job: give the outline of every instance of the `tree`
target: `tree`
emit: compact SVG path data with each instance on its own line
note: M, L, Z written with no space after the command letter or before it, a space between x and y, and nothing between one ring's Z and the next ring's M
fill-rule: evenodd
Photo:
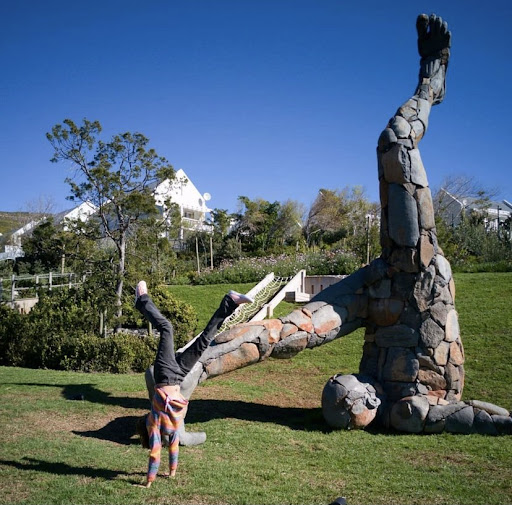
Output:
M271 245L273 239L272 232L276 227L276 222L280 206L279 202L270 202L260 198L252 200L245 196L238 196L241 209L237 215L234 230L237 239L241 241L245 246L246 251L255 253L267 251Z
M113 242L117 251L115 298L118 318L122 317L122 297L126 266L126 248L128 233L134 224L143 217L157 213L152 191L152 184L168 178L173 180L175 175L174 169L165 158L158 156L155 150L147 148L149 140L143 134L127 132L115 135L106 143L98 138L102 128L98 121L83 120L83 124L79 126L69 119L53 127L51 133L47 133L47 138L55 150L51 162L64 161L70 163L75 172L74 177L65 179L71 189L70 200L84 202L89 201L98 207L96 214L101 224L103 234Z
M282 203L280 205L272 234L276 243L281 246L290 245L294 245L300 241L302 236L303 223L305 210L303 204L297 201L289 199Z
M498 195L500 189L486 187L473 177L465 175L452 175L446 177L442 182L440 187L433 191L433 201L436 215L446 219L449 214L446 211L453 201L451 197L455 198L461 201L467 198L471 198L473 205L484 211L489 205L490 201Z
M351 188L346 187L342 190L332 190L321 188L317 197L310 208L304 229L305 238L308 246L321 243L333 246L343 241L343 246L353 248L361 258L362 263L366 261L369 240L371 241L373 258L378 255L379 249L376 245L377 241L378 218L379 206L375 203L371 203L365 196L363 188L357 185Z
M17 260L16 265L16 269L18 273L25 272L33 273L31 274L60 270L65 247L65 235L54 226L53 219L49 218L44 220L34 228L30 234L23 240L24 257Z

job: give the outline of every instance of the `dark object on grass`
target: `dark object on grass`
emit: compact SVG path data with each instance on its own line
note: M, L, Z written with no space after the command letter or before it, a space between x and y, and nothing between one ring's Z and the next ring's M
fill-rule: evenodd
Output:
M339 497L332 502L328 505L347 505L347 502L345 498L343 497Z

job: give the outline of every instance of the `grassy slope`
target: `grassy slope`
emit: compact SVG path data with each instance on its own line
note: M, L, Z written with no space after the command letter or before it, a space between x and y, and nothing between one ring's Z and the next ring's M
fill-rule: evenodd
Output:
M11 232L19 228L29 220L29 213L23 212L6 212L0 211L0 233L4 234L8 232Z
M357 371L361 347L361 331L326 346L302 353L290 360L271 360L213 379L196 388L187 421L190 430L206 430L208 442L197 448L182 448L177 480L170 482L160 478L149 491L130 485L143 479L147 453L138 446L133 431L134 419L148 407L141 375L84 374L0 367L0 418L4 427L0 461L0 503L234 503L239 504L326 503L343 494L349 503L502 504L512 503L512 437L496 437L448 435L423 436L369 431L357 432L334 432L327 430L320 413L320 397L323 384L332 373ZM466 398L478 398L512 408L509 380L512 376L512 330L510 312L512 289L512 274L457 274L457 304L466 352ZM71 401L66 398L82 391L87 401ZM201 293L201 305L209 299L208 289ZM212 299L225 291L225 286Z

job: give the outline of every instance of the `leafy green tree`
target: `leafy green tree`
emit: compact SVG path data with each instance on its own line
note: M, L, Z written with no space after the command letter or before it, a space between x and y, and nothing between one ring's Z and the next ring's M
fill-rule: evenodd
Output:
M241 209L237 216L234 232L237 239L241 241L244 249L248 252L257 253L263 253L269 249L273 243L272 233L276 228L276 224L280 206L279 202L270 202L260 198L253 200L245 196L239 196L238 198Z
M169 227L167 221L163 220L156 216L139 221L130 234L127 246L127 279L134 285L141 279L145 279L153 285L165 284L170 282L172 275L176 268L177 259L176 254L169 239Z
M303 204L297 201L289 199L280 204L272 232L274 243L282 247L288 245L294 245L300 242L302 237L303 223L305 210Z
M70 200L84 202L89 201L97 207L97 217L101 224L103 234L111 240L117 250L115 297L118 317L122 317L122 297L126 266L126 251L128 235L134 224L142 218L157 213L152 191L154 183L168 178L172 180L175 176L174 169L165 158L158 156L154 149L148 148L148 139L140 133L132 133L128 132L114 135L107 143L99 138L102 128L98 121L83 120L83 124L79 126L69 119L53 127L51 133L47 133L47 138L54 149L53 162L63 161L71 165L75 172L75 177L66 179L71 189Z
M315 244L327 246L341 246L356 252L363 264L367 261L369 252L370 259L378 256L380 252L378 233L379 224L378 220L379 210L378 204L370 202L366 197L363 189L360 185L350 188L346 187L342 190L331 190L322 188L309 211L304 228L304 233L308 246Z
M18 259L16 263L16 269L18 273L26 272L32 274L53 271L60 271L62 264L62 259L65 249L65 236L54 226L53 219L50 218L45 220L34 228L31 234L23 240L22 245L25 254L23 258Z

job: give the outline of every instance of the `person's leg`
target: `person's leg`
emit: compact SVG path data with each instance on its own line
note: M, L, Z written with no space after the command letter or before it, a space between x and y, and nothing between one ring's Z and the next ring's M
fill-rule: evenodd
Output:
M156 358L154 364L154 378L156 384L180 384L184 376L182 370L176 361L174 349L173 330L172 324L163 316L154 304L147 292L146 282L142 281L137 284L135 306L151 323L160 333L160 338Z
M213 315L203 331L184 351L176 356L177 362L185 375L191 370L211 342L222 325L225 319L231 315L240 304L253 302L252 298L234 291L230 291L222 300L219 307Z

